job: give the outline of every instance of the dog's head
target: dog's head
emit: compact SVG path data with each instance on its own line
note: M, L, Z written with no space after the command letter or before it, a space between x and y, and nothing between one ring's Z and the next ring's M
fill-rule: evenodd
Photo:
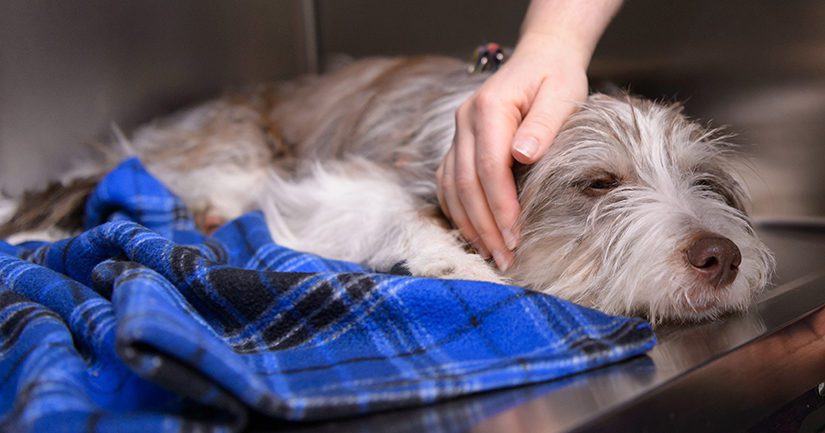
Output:
M745 213L746 195L734 174L731 146L716 138L716 134L685 118L679 106L666 106L628 96L620 98L592 94L582 109L570 118L545 156L520 177L521 222L522 240L509 275L519 283L616 314L641 314L653 321L709 319L725 312L745 309L768 282L774 266L770 252L756 236Z

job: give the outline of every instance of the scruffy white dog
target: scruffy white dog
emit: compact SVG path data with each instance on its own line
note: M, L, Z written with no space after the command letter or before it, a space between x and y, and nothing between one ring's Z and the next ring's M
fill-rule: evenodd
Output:
M502 275L458 238L437 209L435 171L453 141L455 109L485 80L485 75L467 75L465 64L448 58L421 57L359 60L325 76L305 78L217 99L138 129L128 141L131 148L154 174L187 202L207 230L250 209L262 208L276 241L293 248L332 258L363 263L383 272L403 262L413 275L512 283L572 300L610 313L643 315L654 321L713 318L722 313L746 308L768 281L773 269L772 256L755 234L745 213L745 195L731 165L731 147L715 138L715 134L686 119L678 106L665 106L628 96L616 98L595 93L568 121L545 156L536 164L516 171L522 213L519 223L523 236L512 267Z

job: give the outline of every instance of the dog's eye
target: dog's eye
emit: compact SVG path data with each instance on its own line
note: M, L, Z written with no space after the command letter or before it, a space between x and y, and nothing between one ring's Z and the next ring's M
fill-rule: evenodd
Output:
M592 178L588 179L584 182L582 182L585 187L584 192L589 195L602 195L620 186L621 184L620 180L613 175L609 174L605 174Z
M605 179L596 179L591 181L588 187L591 189L600 190L607 190L616 188L619 184L618 180L611 178Z
M710 179L705 178L701 178L693 181L693 186L703 190L712 192L723 198L723 199L729 206L738 208L736 198L732 194L732 193L724 188L716 182Z

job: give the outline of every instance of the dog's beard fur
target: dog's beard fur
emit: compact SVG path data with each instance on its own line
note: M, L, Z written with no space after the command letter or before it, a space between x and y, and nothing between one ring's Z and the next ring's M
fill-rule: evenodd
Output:
M514 283L618 314L640 314L654 321L711 318L725 312L744 309L767 283L773 268L772 257L753 231L744 212L746 196L733 174L731 147L683 116L677 106L667 107L625 95L617 98L594 94L568 121L548 152L538 163L518 173L522 239L513 266L502 276L461 241L436 211L434 172L452 142L455 109L485 80L482 75L466 75L463 63L446 58L423 58L362 60L324 77L303 79L214 101L136 131L129 146L150 169L198 213L209 213L227 219L254 208L263 209L275 239L287 246L339 259L361 262L383 272L403 261L414 275ZM693 276L685 256L690 241L701 232L721 235L735 242L743 256L736 279L727 287L712 287Z

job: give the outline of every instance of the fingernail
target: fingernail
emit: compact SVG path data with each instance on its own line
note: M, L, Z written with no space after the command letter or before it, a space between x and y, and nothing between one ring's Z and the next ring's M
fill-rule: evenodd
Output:
M516 235L508 228L502 229L502 235L504 239L506 247L510 250L514 250L518 244L518 239Z
M516 151L520 153L526 157L531 158L536 152L538 148L538 142L535 138L531 137L519 137L514 141L513 147Z
M493 251L492 255L499 269L503 272L507 271L510 265L510 261L504 253L498 250Z

